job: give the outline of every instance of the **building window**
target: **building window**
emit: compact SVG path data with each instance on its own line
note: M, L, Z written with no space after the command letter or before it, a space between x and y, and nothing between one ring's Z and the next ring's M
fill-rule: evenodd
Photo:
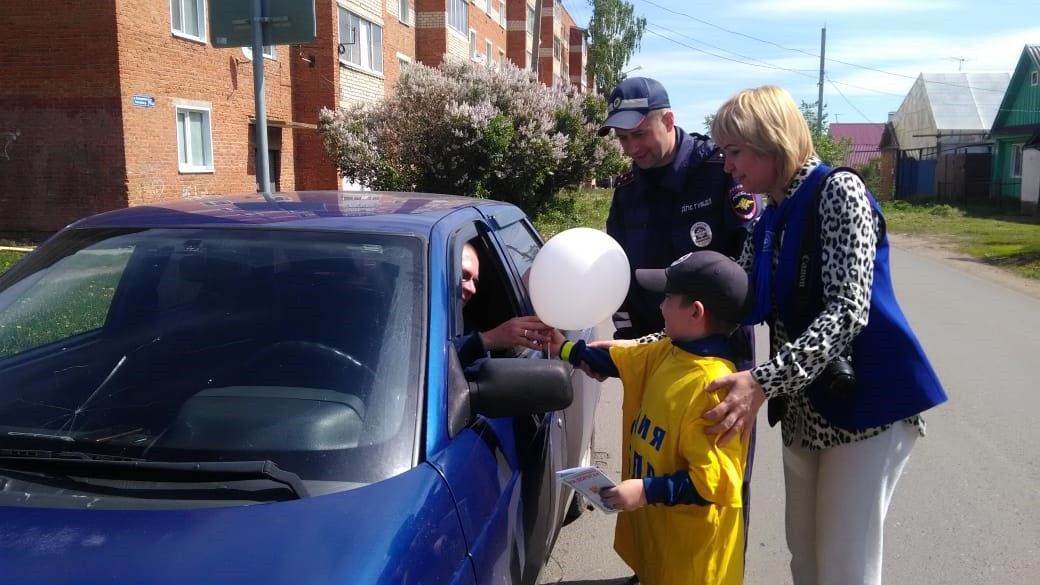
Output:
M484 54L486 65L491 68L494 64L494 59L493 44L491 40L486 40L485 43L485 56Z
M399 0L399 20L403 23L408 24L411 22L410 17L410 11L409 0Z
M498 4L499 8L500 23L503 27L507 27L506 3L505 0L500 0Z
M562 43L559 37L554 37L554 55L557 60L562 59Z
M1031 72L1031 85L1034 86L1040 85L1040 72L1036 71L1032 71L1034 72Z
M1010 160L1010 173L1012 178L1021 178L1022 174L1023 160L1023 144L1016 144L1012 146L1012 150Z
M176 110L179 171L184 172L213 172L213 167L210 114L209 108L177 106Z
M554 23L559 22L561 18L560 11L561 7L560 0L554 0L554 6L553 17Z
M466 35L468 28L468 6L465 0L448 0L448 25L459 33Z
M198 40L206 41L206 29L205 4L204 0L171 0L172 31L176 34Z
M339 41L341 45L340 61L345 62L375 73L383 73L383 58L382 27L366 20L340 7Z
M527 9L527 25L526 29L528 33L533 35L535 27L535 8L528 6Z
M276 47L273 45L267 45L263 47L263 54L266 59L276 60ZM247 59L252 60L252 47L242 47L242 51Z
M533 52L529 50L530 51L526 51L526 61L523 65L523 68L529 69L533 68Z
M477 35L476 30L470 29L469 34L469 47L470 55L471 59L475 60L479 60L479 53L477 49Z
M473 4L486 13L489 12L489 0L475 0Z

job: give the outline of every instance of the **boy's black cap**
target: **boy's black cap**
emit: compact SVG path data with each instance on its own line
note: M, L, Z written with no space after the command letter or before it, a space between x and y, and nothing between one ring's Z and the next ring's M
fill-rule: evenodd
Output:
M635 278L643 288L655 292L682 294L687 295L702 303L714 317L732 323L739 323L744 319L751 305L751 295L748 275L735 261L720 253L708 250L688 253L664 269L636 269Z
M613 128L618 128L624 130L630 130L639 126L650 111L670 107L668 94L660 83L654 79L642 77L633 77L622 80L611 93L607 102L608 108L608 116L597 132L600 136L604 136Z

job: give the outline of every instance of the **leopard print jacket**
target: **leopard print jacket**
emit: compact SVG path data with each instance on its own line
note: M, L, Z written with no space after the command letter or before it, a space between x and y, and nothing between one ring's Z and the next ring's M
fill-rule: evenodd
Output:
M839 172L827 180L821 193L818 222L822 237L821 262L824 309L797 339L789 339L783 322L777 319L770 322L770 359L750 371L762 386L767 397L788 396L788 407L782 422L783 443L789 447L797 443L802 449L817 450L869 438L887 430L891 425L852 431L834 427L813 408L804 390L832 359L840 355L867 323L873 279L873 266L880 229L879 219L873 214L863 182L853 173ZM791 197L820 162L815 156L800 168L785 195ZM748 238L738 262L750 272L753 255L752 239ZM925 428L923 418L918 415L902 421L916 427L923 437ZM773 259L775 269L779 256L778 247Z

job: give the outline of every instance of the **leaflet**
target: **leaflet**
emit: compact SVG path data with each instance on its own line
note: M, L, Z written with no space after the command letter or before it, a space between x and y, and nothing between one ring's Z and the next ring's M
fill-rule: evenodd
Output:
M600 497L598 491L616 486L614 482L594 466L583 466L557 471L557 478L562 482L571 487L585 497L588 502L601 511L608 514L617 513L618 511L607 506Z

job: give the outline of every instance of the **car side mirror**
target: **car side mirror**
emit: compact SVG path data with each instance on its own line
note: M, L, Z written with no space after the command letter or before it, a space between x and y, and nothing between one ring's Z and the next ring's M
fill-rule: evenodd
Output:
M523 416L564 409L570 405L574 397L570 379L572 367L564 361L515 358L490 358L480 368L475 380L469 381L470 399L474 413L490 417Z

